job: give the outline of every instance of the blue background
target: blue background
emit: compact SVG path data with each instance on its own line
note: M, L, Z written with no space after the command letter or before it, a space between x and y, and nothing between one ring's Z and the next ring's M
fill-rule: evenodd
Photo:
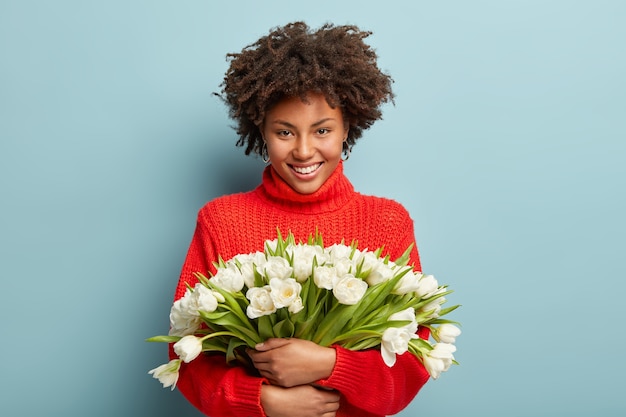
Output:
M303 18L314 28L327 21L356 24L375 33L368 41L378 50L381 67L395 77L396 104L385 106L384 116L355 147L345 169L358 191L394 198L404 204L413 216L424 269L456 290L449 302L464 304L454 315L464 325L456 357L462 363L426 386L402 416L626 416L624 391L624 277L626 109L626 1L567 1L316 1L78 1L0 1L0 284L1 342L0 414L7 416L199 416L177 391L164 390L146 371L166 361L165 345L144 343L144 338L166 332L172 292L195 224L196 211L210 198L257 186L263 164L234 146L236 137L224 106L214 97L227 67L225 53L238 51L275 26Z

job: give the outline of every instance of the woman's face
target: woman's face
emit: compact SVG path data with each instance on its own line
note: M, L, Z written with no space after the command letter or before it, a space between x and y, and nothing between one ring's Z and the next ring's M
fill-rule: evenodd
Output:
M331 108L322 94L309 92L306 103L298 97L288 97L279 102L267 112L262 129L263 137L266 143L271 165L280 176L297 192L303 194L311 194L318 190L330 176L340 162L344 141L347 137L348 131L340 107Z

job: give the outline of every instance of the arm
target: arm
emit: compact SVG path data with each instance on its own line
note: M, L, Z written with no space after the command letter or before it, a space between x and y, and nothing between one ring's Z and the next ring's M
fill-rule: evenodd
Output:
M337 360L334 370L328 379L317 381L318 385L335 389L341 392L347 402L361 409L374 414L392 415L398 413L408 405L427 381L429 376L425 368L417 358L409 353L398 356L396 364L392 367L385 366L379 350L352 351L336 346Z
M256 346L256 350L248 349L248 354L259 373L274 385L285 387L292 387L307 384L312 384L318 380L328 378L331 374L336 362L336 354L333 348L319 346L315 342L293 338L272 338Z
M399 356L395 365L391 368L384 364L379 350L374 350L355 352L338 347L330 348L321 347L312 342L295 339L270 339L248 353L259 372L273 384L283 387L291 387L303 384L313 384L340 391L344 397L346 410L350 409L356 415L396 414L408 405L428 379L429 375L420 361L409 353ZM412 227L406 226L407 236L400 239L392 249L391 255L397 257L415 240L411 237ZM419 258L417 250L414 245L410 255L412 265L419 265ZM427 328L419 328L418 333L424 340L430 336Z
M177 386L181 392L194 406L207 415L217 415L228 417L248 416L255 417L265 417L260 401L261 387L264 379L251 375L242 367L234 367L227 364L223 355L218 354L208 355L203 354L193 361L187 364L183 363L180 370ZM187 284L194 285L197 281L192 273L199 272L206 273L210 268L211 259L217 259L215 248L209 236L209 232L199 216L197 224L175 293L175 300L181 298L185 294ZM170 358L176 357L170 344Z
M274 386L287 387L300 387L304 384L312 384L341 392L348 404L376 415L397 413L407 406L430 377L421 362L410 353L399 356L395 365L391 368L384 364L379 350L352 351L339 347L328 348L319 346L312 342L298 339L270 339L264 343L258 345L255 351L249 349L249 354L259 372ZM428 337L428 329L424 328L419 331L420 337Z
M269 385L268 379L250 374L244 367L227 365L224 356L218 353L209 355L201 355L190 363L181 365L177 387L190 403L207 415L217 415L227 417L290 417L296 413L305 417L334 417L339 405L339 393L316 389L311 386L300 386L289 388ZM190 246L175 293L175 300L183 296L188 284L194 286L197 281L192 273L213 270L209 263L209 259L217 259L217 252L211 240L206 226L200 217ZM332 363L328 372L316 375L310 381L329 375ZM176 357L170 344L170 358ZM334 350L330 349L334 359ZM301 413L306 409L306 414Z
M392 367L388 367L383 361L379 350L352 351L336 346L336 363L330 376L317 382L317 384L339 390L351 407L357 407L365 412L354 411L364 416L366 413L391 415L399 412L409 404L429 378L429 374L419 359L408 352L397 357L397 363ZM403 207L398 205L386 215L389 237L385 243L392 260L402 255L409 245L413 244L410 254L409 264L416 270L422 271L417 246L415 242L413 221ZM428 328L419 328L418 333L421 338L428 339L429 333Z
M263 385L261 389L261 402L266 413L271 417L290 417L294 415L305 417L334 417L340 405L340 394L334 390L320 389L312 384L317 380L328 377L331 373L335 363L335 349L322 347L310 341L295 339L284 339L272 338L256 346L256 350L249 349L248 353L253 362L255 367L272 385Z
M340 405L340 396L338 392L318 389L310 385L301 385L289 388L286 388L273 385L262 385L261 401L268 417L292 417L296 415L300 417L335 417Z

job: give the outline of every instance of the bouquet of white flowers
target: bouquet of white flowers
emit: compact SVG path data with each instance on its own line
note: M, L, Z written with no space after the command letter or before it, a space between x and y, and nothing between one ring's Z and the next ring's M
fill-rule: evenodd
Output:
M407 264L411 246L395 262L382 255L383 247L374 251L358 250L355 242L350 245L340 244L324 247L321 235L310 236L307 243L296 243L292 233L284 240L279 231L277 239L265 242L264 251L238 255L227 261L220 259L215 265L217 272L210 279L198 273L199 282L174 303L171 309L169 335L152 337L147 341L174 343L174 351L180 357L149 371L166 387L175 387L181 361L188 363L204 352L215 351L224 353L227 361L247 361L246 348L251 348L269 338L298 338L312 341L322 346L338 345L351 350L378 348L386 365L394 366L397 355L408 351L420 359L431 376L436 379L454 363L455 341L460 332L455 322L441 318L459 306L442 308L450 291L446 286L440 286L434 277L414 270ZM418 326L428 327L436 344L417 337Z

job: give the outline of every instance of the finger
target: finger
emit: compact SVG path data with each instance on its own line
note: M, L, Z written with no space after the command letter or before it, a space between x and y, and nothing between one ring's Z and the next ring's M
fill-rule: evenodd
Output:
M258 370L261 377L265 378L272 385L277 386L281 386L280 381L276 378L274 376L270 371L264 370Z
M254 367L260 372L272 373L271 369L270 364L269 366L267 362L253 362Z
M290 343L290 339L284 338L270 338L264 342L260 343L255 346L255 349L262 352L278 348L286 345Z
M340 395L338 394L332 394L334 395L329 395L326 399L327 402L333 404L338 404L340 400Z
M315 385L311 385L315 388L323 392L324 392L325 400L328 403L337 403L337 405L340 401L341 396L339 392L333 389L331 389L326 387Z
M248 354L250 358L256 367L260 364L266 363L270 362L271 356L263 352L256 351L251 349L248 353Z

